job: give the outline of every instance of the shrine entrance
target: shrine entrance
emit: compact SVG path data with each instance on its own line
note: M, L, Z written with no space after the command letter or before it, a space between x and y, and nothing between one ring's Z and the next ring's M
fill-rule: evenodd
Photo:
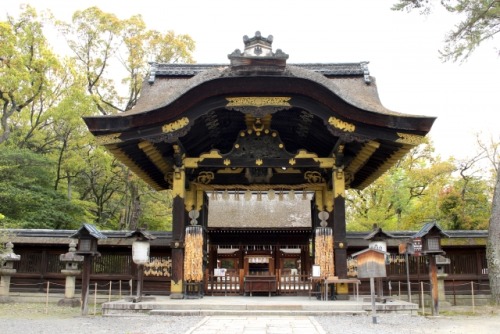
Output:
M375 79L369 73L367 63L287 64L288 55L279 49L272 50L273 36L263 37L258 31L253 38L244 37L244 51L236 50L229 55L230 64L152 64L150 74L143 85L138 102L132 110L116 115L85 117L85 122L100 144L104 145L113 155L156 190L170 190L173 198L172 257L171 298L184 298L187 290L209 293L220 291L217 282L234 283L238 293L291 293L293 282L299 282L298 289L303 289L311 274L313 264L321 268L319 279L347 277L345 198L346 188L363 189L393 165L411 149L421 143L433 124L435 118L397 113L384 107L378 97ZM251 203L277 203L293 203L280 218L270 219L275 209L272 205L250 213ZM252 219L252 224L246 225L230 211L230 201ZM217 219L211 218L219 199L223 203ZM307 214L307 218L296 218L294 207L303 207L299 212ZM230 279L220 276L224 268Z
M312 243L311 194L294 193L293 199L290 194L273 196L272 191L254 194L231 192L209 195L209 209L207 228L207 237L209 253L206 276L205 293L213 295L222 295L235 294L251 296L255 294L282 295L299 295L308 294L310 287L310 274L308 269L311 265Z

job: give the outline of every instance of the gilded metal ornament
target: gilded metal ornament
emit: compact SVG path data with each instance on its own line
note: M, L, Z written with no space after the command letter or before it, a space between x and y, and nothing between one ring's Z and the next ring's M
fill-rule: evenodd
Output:
M272 106L291 107L289 101L292 97L229 97L225 99L228 100L228 104L225 106L227 107L248 106L255 107Z
M184 117L180 119L170 123L166 124L162 126L162 132L165 133L169 133L183 128L189 124L189 119L186 117Z
M304 175L304 179L306 179L308 183L312 183L315 184L324 182L324 180L321 174L322 173L320 173L316 171L306 171Z
M419 135L404 133L397 133L397 135L401 138L399 138L395 141L402 143L418 146L416 145L423 143L425 137Z
M110 134L101 136L97 136L96 139L97 144L102 145L107 145L114 144L122 142L122 141L119 137L123 134L121 133L112 133L114 134Z
M345 132L354 132L355 130L355 125L351 123L346 122L337 118L332 116L332 117L329 118L328 123L334 127L341 130Z
M200 172L197 178L197 182L203 184L209 184L215 178L213 172L203 171L201 172Z

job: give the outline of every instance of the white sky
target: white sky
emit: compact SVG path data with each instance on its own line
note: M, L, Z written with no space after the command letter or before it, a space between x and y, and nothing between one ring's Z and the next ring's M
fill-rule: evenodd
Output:
M141 14L148 28L162 31L173 30L177 34L189 34L196 42L195 60L199 63L229 63L227 55L237 49L243 49L242 35L252 37L257 29L265 36L274 35L273 49L281 49L290 56L288 63L325 63L369 61L370 74L376 78L382 103L389 109L405 113L438 117L430 133L438 154L445 158L452 155L458 158L466 158L474 155L476 148L476 133L481 133L482 138L500 141L500 129L498 117L500 111L499 84L500 74L499 39L484 43L465 64L441 63L437 52L443 45L444 36L458 21L458 17L444 11L437 4L433 14L424 17L415 13L394 12L389 9L396 0L359 0L355 1L331 0L254 0L250 1L230 0L166 0L162 1L138 0L2 0L0 20L4 20L7 14L18 16L20 3L30 3L39 11L49 8L57 18L69 22L74 11L96 6L106 12L110 12L124 19L136 14Z

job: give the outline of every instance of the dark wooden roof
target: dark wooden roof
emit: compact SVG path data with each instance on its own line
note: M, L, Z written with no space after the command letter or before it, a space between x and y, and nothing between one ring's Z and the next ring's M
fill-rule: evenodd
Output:
M1 231L7 231L12 241L15 249L16 245L28 244L68 245L71 237L77 230L24 229L0 230ZM452 246L461 248L469 246L485 246L488 234L488 230L447 230L446 233L449 237L441 240L445 246ZM299 235L310 234L310 230L306 229L291 229L283 231L271 230L258 231L230 229L210 229L212 234L228 235L226 233L255 235L260 236L267 233L274 235L281 233L291 233ZM116 246L131 246L133 240L126 236L130 231L101 231L108 238L99 240L99 245ZM349 247L360 248L368 247L368 241L366 238L370 232L347 232L347 238ZM149 232L157 238L151 241L151 245L157 247L170 247L172 240L172 232L164 232L155 231ZM416 231L391 231L391 234L394 238L388 240L388 245L393 247L397 246L400 242L409 240L415 235ZM236 240L228 238L228 240Z
M265 181L270 184L304 184L304 172L313 171L328 181L332 173L309 158L294 166L286 164L301 151L319 158L334 157L336 165L347 173L348 187L362 189L376 179L421 140L430 130L435 118L402 114L385 108L379 100L375 78L369 74L366 62L336 64L286 64L287 55L279 50L274 53L268 50L266 56L253 55L248 44L243 54L237 50L230 55L231 64L152 64L150 76L145 81L137 105L129 111L117 115L84 117L88 128L115 156L156 189L169 189L168 175L180 161L180 157L198 157L204 154L218 159L208 159L195 170L187 170L188 180L194 180L203 172L215 172L217 184L243 184L251 182L244 172L220 175L221 161L230 159L232 168L253 168L254 172L271 174ZM298 173L280 173L280 167L294 168ZM252 131L256 120L262 121L262 131ZM255 166L256 159L261 159L261 165ZM176 159L176 149L181 151Z

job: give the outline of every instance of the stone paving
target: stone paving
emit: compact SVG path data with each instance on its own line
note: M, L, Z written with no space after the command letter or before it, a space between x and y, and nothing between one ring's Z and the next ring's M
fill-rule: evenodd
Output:
M275 334L325 334L325 332L319 323L313 317L303 316L248 316L244 317L240 316L207 316L195 326L189 330L186 334Z

